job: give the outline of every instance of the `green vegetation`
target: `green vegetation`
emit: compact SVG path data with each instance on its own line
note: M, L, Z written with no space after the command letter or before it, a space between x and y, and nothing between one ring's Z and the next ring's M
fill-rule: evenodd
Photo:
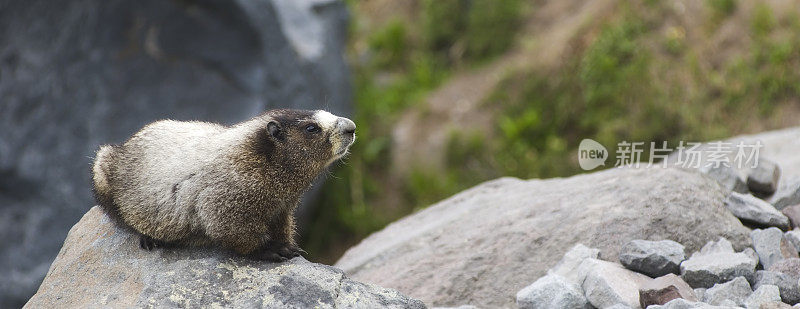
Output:
M736 0L706 0L707 4L713 11L712 15L716 18L723 18L728 16L732 14L736 10L737 4Z
M364 37L369 48L367 60L355 63L353 67L356 113L354 119L358 127L358 137L351 154L326 182L313 215L313 227L303 232L303 244L310 253L325 252L310 257L314 259L332 262L347 246L408 212L415 205L424 205L442 198L441 192L452 192L463 185L452 175L447 182L418 170L411 171L410 180L393 179L389 165L390 135L393 124L404 110L414 107L423 100L425 95L447 78L457 65L471 65L478 61L490 59L510 47L524 11L521 0L423 0L420 11L415 13L414 19L422 19L422 23L404 22L399 19L392 19L373 31L350 30L355 38ZM359 1L350 1L351 12L358 12ZM360 16L354 13L352 25L358 25Z
M725 53L707 48L719 28L697 30L674 24L669 7L658 1L624 2L600 27L580 31L558 64L545 67L532 65L509 72L482 106L493 113L494 126L469 132L451 132L445 148L445 165L442 170L408 166L405 178L395 174L390 165L391 129L400 116L408 110L425 111L424 97L457 72L487 62L506 52L514 41L527 13L522 1L454 0L420 0L419 11L410 17L393 19L370 31L353 29L354 40L366 42L367 51L359 51L353 68L358 139L351 156L326 180L311 229L304 232L303 244L317 261L331 262L356 241L413 210L428 205L481 182L498 177L542 178L566 176L582 172L577 165L577 146L583 138L593 138L613 152L605 168L613 166L617 144L622 141L646 142L642 160L648 160L649 142L667 141L673 149L679 141L703 141L774 127L785 111L795 111L800 97L800 21L797 14L777 14L768 5L758 4L742 26L747 37ZM733 16L739 2L734 0L708 0L709 13L719 21ZM352 3L356 24L360 18L357 1Z

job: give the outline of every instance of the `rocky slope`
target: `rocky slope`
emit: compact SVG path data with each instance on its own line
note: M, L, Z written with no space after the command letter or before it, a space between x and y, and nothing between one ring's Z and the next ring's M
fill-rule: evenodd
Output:
M514 303L513 293L541 276L576 242L600 249L601 258L615 260L622 245L633 239L672 239L685 245L691 251L697 250L709 240L725 235L740 249L749 244L748 230L723 205L725 194L714 181L698 173L674 169L614 169L562 179L540 180L499 179L482 184L387 226L349 250L335 265L359 280L394 288L419 298L430 305L445 306L468 304L484 307L511 307Z
M343 4L335 0L179 1L37 1L0 1L0 206L0 252L0 307L18 307L32 295L62 243L66 233L91 204L88 165L99 143L119 143L144 124L161 118L209 120L227 123L238 122L269 108L282 107L324 108L348 115L350 108L349 72L343 57L347 13Z
M213 307L244 308L425 308L421 302L404 296L396 291L351 280L340 270L333 267L308 262L300 257L284 263L272 263L252 261L213 249L160 249L145 251L138 248L138 237L116 226L99 207L94 207L71 229L63 246L37 293L26 304L25 308L150 307L209 308Z
M787 227L787 218L760 199L729 199L730 192L712 178L693 170L670 168L633 169L624 167L561 179L538 180L500 179L482 184L396 222L367 238L347 252L335 265L356 279L398 289L431 305L448 306L467 304L483 307L516 307L513 294L545 274L571 246L579 242L598 249L600 259L617 262L622 246L633 239L670 240L683 244L687 253L699 251L703 245L722 236L730 240L738 252L752 243L750 231L742 222ZM796 151L799 141L797 128L741 138L760 140L766 145L760 155L776 159L784 171L797 171ZM744 211L735 212L733 207L744 207Z

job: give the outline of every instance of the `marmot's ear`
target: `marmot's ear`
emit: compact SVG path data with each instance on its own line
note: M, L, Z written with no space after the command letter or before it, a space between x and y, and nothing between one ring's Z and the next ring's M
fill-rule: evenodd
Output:
M284 140L285 136L283 131L279 123L275 121L270 121L267 126L267 130L270 136L280 140Z

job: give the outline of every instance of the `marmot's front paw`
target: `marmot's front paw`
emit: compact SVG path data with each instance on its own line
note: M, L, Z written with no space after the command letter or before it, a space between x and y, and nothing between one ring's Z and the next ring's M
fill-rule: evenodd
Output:
M307 252L295 245L281 244L272 242L267 244L264 248L253 256L258 259L263 260L274 262L284 262Z
M290 259L295 257L300 256L303 254L307 254L307 252L299 247L295 245L284 245L279 248L277 252L280 256Z

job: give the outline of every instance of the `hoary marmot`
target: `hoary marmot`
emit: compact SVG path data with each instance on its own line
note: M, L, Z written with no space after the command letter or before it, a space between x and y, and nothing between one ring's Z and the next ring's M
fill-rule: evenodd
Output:
M218 245L253 258L277 261L283 261L299 255L302 251L295 242L294 212L304 192L326 167L346 154L355 137L355 124L351 120L320 110L314 111L281 109L270 111L234 126L224 126L208 122L162 120L147 125L121 145L102 145L98 151L93 166L94 194L99 204L117 221L140 234L140 247L149 250L160 246L177 245L197 246Z

